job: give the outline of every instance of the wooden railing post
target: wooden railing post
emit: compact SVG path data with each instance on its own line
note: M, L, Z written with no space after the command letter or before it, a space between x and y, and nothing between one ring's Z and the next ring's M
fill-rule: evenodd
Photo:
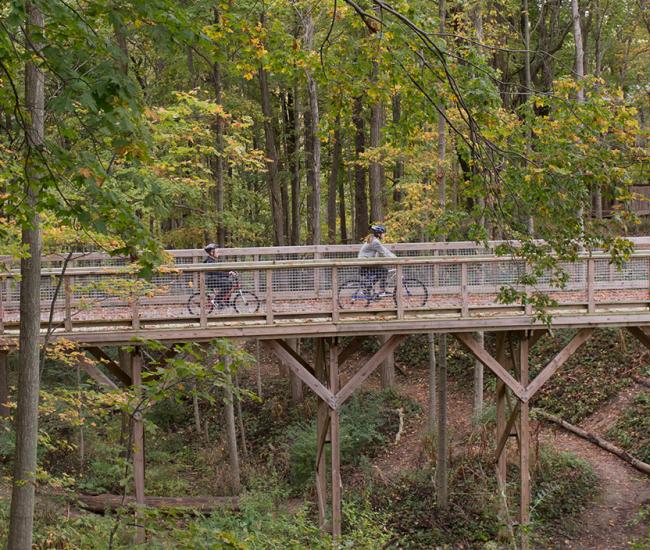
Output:
M332 322L339 322L339 315L338 292L338 270L336 266L331 267L331 283L332 305Z
M64 327L66 332L72 332L72 280L71 282L72 277L63 275L64 279Z
M588 313L595 313L595 294L594 290L595 274L595 261L592 257L587 260L587 305Z
M137 290L133 290L131 297L131 307L132 327L135 331L140 329L139 304L139 298Z
M397 316L398 319L403 319L404 315L404 296L403 273L403 267L400 263L396 267L396 273L395 296L396 300Z
M266 320L267 324L273 324L273 270L267 269L265 274L266 286Z
M469 307L468 284L468 263L461 263L461 316L466 318L469 314Z
M0 286L0 334L4 334L4 303L5 295L8 300L8 288L6 284L6 280L4 277ZM2 291L4 287L4 292Z
M260 291L260 271L257 269L253 271L253 280L255 292L259 297ZM255 254L253 257L253 261L255 262L259 262L260 258L259 254Z
M200 326L203 328L207 327L207 318L206 295L206 281L205 283L206 274L204 270L199 273L199 283L200 317Z

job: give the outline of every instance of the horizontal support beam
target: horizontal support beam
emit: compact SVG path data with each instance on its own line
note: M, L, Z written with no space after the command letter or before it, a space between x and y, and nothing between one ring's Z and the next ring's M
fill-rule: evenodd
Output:
M168 327L174 320L161 321L165 329L149 321L143 321L140 330L103 326L93 330L89 327L70 333L54 333L49 341L54 342L59 337L86 347L103 346L134 345L134 340L149 339L167 343L194 342L207 342L215 338L267 339L313 337L352 336L375 334L389 334L464 333L480 331L496 332L526 330L547 325L530 316L516 314L506 317L491 317L447 318L431 314L427 317L421 315L414 319L393 320L383 315L381 321L345 319L340 323L328 322L306 323L303 318L292 321L286 318L274 325L267 325L256 322L235 324L230 320L222 326L192 327L179 321L177 327ZM574 328L622 328L640 326L650 326L650 313L637 311L597 315L556 315L551 311L553 329ZM0 335L0 348L14 350L18 347L18 328Z
M463 344L477 359L487 367L501 380L507 385L520 400L523 400L525 396L525 389L502 365L485 350L471 334L463 333L453 333L457 340Z

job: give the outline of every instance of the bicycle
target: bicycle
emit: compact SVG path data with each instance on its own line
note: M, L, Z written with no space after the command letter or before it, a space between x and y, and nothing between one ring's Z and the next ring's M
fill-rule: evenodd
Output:
M234 273L230 274L231 286L224 295L219 288L212 289L207 292L206 299L206 314L210 314L215 309L220 310L232 307L237 313L246 314L253 314L259 311L261 302L257 295L253 292L248 290L242 289L238 275ZM191 315L200 315L201 292L196 292L190 296L187 305L189 311Z
M364 276L358 279L348 280L339 287L338 300L341 309L349 309L361 307L368 308L372 302L379 302L385 300L392 300L393 308L397 306L396 282L395 280L396 270L391 268L388 273L386 288L386 292L379 292L375 290L376 278L372 275ZM402 300L406 308L424 307L428 299L428 291L424 283L415 278L404 278L402 282L403 290Z

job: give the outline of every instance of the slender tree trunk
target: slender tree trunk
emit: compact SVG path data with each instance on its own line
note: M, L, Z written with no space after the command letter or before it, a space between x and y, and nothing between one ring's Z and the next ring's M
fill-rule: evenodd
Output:
M373 160L369 166L369 176L371 223L375 223L383 221L384 217L383 209L382 176L381 166L379 162ZM371 106L370 137L370 147L375 150L381 146L381 130L383 114L383 107L382 103L378 101ZM378 76L378 63L373 61L373 81L376 81Z
M262 66L259 67L259 80L260 86L262 111L264 118L264 123L265 143L267 162L267 177L268 181L272 214L274 226L275 244L281 246L286 244L284 229L284 214L282 206L282 196L280 183L279 166L279 160L275 127L273 123L273 113L272 113L267 70ZM262 14L261 19L262 26L265 26L265 18Z
M393 168L393 199L395 203L400 203L402 196L400 186L404 173L404 163L402 159L398 157ZM397 93L392 97L392 120L394 128L398 128L401 121L401 94Z
M311 244L320 245L321 239L320 198L321 200L320 181L321 160L320 125L317 86L308 68L306 68L307 87L309 102L310 130L306 137L311 143L310 151L311 155L310 170L307 170L312 179L308 183L310 190L310 200ZM314 25L312 16L309 12L305 18L305 46L308 53L313 47Z
M345 173L343 178L339 178L338 185L339 211L339 219L340 233L341 243L347 244L348 242L347 217L346 204L347 203L345 195Z
M10 413L10 408L6 405L9 401L8 365L8 352L5 350L0 350L0 417L8 417Z
M328 240L329 244L336 244L336 224L337 212L336 208L337 198L337 190L339 182L339 170L341 162L341 152L340 115L337 115L336 119L333 139L331 169L328 181L328 197L327 214Z
M300 172L297 123L296 114L297 111L294 99L298 97L291 90L287 92L286 101L286 111L285 115L287 130L287 160L290 173L291 201L290 211L291 218L290 244L295 246L300 244Z
M216 147L216 155L212 163L213 176L215 180L215 186L213 192L213 198L217 220L217 241L220 247L225 247L225 228L223 223L225 186L224 177L224 166L225 162L224 153L224 119L218 113L214 127ZM222 70L220 61L216 61L213 65L212 74L215 97L215 101L218 105L222 103ZM217 9L214 9L214 19L217 26L220 26L220 15Z
M355 150L357 163L355 167L355 219L354 232L355 238L359 243L364 239L367 234L369 225L367 192L366 187L365 168L360 165L361 157L365 150L365 129L364 124L362 99L358 97L354 99L352 119L356 130L355 135Z
M437 504L439 508L446 509L448 505L447 498L447 423L446 419L447 395L447 334L439 334L439 352L437 384L437 406L438 411L436 481ZM446 122L441 113L438 123L439 197L440 206L444 209L447 201L445 164L446 156ZM444 35L446 28L446 11L445 0L439 0L440 33ZM441 112L445 112L444 105L440 104Z
M40 190L38 156L44 142L44 89L45 75L33 61L42 48L41 38L44 28L44 16L37 6L28 2L26 6L27 22L25 31L28 43L36 54L29 57L25 69L25 102L29 116L26 131L27 150L26 159L25 206L29 209L31 218L24 225L22 231L22 243L30 256L21 260L18 384L16 422L16 441L8 545L8 550L30 550L32 546L35 493L35 480L37 464L38 408L40 382L39 373L40 294L41 282L41 233L40 220L37 210Z
M575 77L579 87L577 94L578 103L584 102L584 89L581 82L584 78L584 55L581 22L578 0L571 0L573 27L573 32L575 44Z
M225 374L226 378L225 391L225 412L226 432L228 444L232 491L235 495L239 494L241 486L241 481L239 459L234 407L234 397L232 389L231 361L228 356L225 360Z

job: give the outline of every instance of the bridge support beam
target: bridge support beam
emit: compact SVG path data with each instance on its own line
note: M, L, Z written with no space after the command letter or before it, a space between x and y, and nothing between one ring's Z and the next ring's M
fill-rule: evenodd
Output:
M264 345L271 351L299 378L316 394L318 400L317 417L317 454L315 464L315 475L319 516L319 523L322 529L330 529L335 539L341 536L341 502L342 484L340 470L340 435L339 431L340 409L344 403L402 342L406 335L394 335L387 339L378 351L356 372L341 390L340 385L340 365L356 352L364 337L355 337L344 350L340 351L337 338L317 338L315 344L314 363L313 367L283 340L263 340ZM330 443L331 461L331 501L328 497L328 490L325 451L326 443ZM331 503L331 524L327 524L328 503Z

